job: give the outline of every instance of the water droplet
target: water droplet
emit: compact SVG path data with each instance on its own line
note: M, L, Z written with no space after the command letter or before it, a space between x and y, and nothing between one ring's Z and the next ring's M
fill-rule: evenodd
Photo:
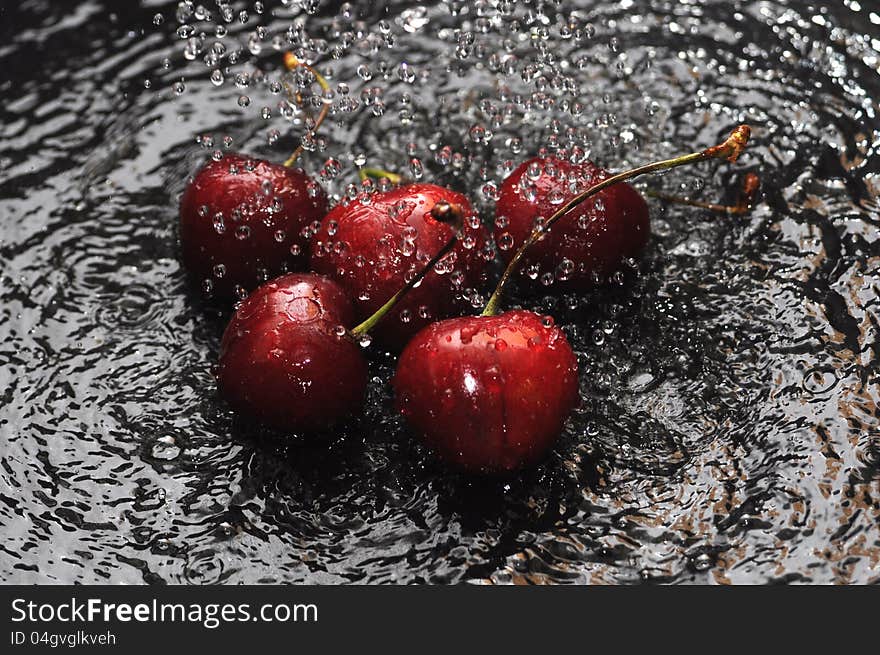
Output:
M399 65L397 73L400 80L408 84L412 84L416 78L415 72L413 70L408 64L404 62Z
M172 461L180 456L181 449L177 444L173 436L166 435L156 439L151 446L150 455L155 459L163 461Z
M695 570L700 571L706 571L712 567L712 560L710 556L705 553L701 553L692 559L692 564Z

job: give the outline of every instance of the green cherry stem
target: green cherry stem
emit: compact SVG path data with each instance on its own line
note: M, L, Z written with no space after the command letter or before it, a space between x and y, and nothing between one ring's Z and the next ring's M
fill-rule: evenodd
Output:
M372 315L349 331L350 336L357 338L367 333L376 326L407 293L421 282L433 269L437 263L441 260L453 249L459 238L463 225L463 209L455 204L442 201L435 204L430 213L433 218L449 225L453 228L453 234L440 250L429 260L421 270L376 311Z
M529 247L543 238L557 221L586 200L613 185L646 174L675 168L711 159L725 159L731 162L736 161L748 142L751 132L748 126L740 124L723 143L701 151L651 163L613 175L598 183L574 197L553 214L544 224L534 229L528 238L518 249L509 263L481 315L490 316L498 314L500 299L503 291Z
M374 178L378 179L385 178L389 180L392 184L400 184L404 178L400 174L394 173L383 169L372 167L359 168L359 176L361 181L364 181L370 178Z
M308 70L315 78L315 80L325 93L331 91L330 86L326 79L322 76L311 66L301 61L291 52L287 52L284 56L284 63L286 68L291 71L298 67ZM329 113L330 108L330 104L325 101L317 118L311 131L314 135ZM293 166L304 150L304 146L300 144L283 165L289 168ZM295 96L296 101L300 104L300 98L298 92Z

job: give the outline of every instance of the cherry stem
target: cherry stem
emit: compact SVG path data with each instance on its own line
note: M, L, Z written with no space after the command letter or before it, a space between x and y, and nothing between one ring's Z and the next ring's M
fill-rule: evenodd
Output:
M440 201L429 212L434 219L447 224L453 228L453 234L443 246L425 265L421 270L375 312L361 323L350 330L349 334L354 337L358 337L368 332L380 322L407 293L421 282L433 269L436 264L441 260L453 249L459 238L463 225L463 209L456 204Z
M291 71L298 67L304 68L314 76L316 81L325 93L331 90L329 83L311 66L301 61L291 52L287 52L284 56L284 63L287 69ZM314 135L329 113L330 105L325 99L323 105L314 125L309 131ZM284 163L284 166L289 168L293 166L304 150L304 146L301 144ZM298 92L295 99L299 105L300 99Z
M481 315L490 316L497 314L500 300L503 291L529 247L543 238L557 221L586 200L613 185L642 175L679 167L710 159L725 159L734 163L747 144L752 130L746 125L739 125L723 143L701 151L651 163L613 175L598 183L571 199L542 224L534 229L528 238L518 249L509 263Z
M739 215L748 212L752 207L756 193L760 184L760 178L754 173L748 173L744 179L736 203L732 205L726 205L703 202L658 191L652 190L647 191L646 195L668 202L696 207L715 212L731 215Z
M383 169L372 167L359 168L359 176L361 181L364 181L370 178L375 178L379 179L384 178L388 179L393 184L400 184L404 178L400 174L394 173Z

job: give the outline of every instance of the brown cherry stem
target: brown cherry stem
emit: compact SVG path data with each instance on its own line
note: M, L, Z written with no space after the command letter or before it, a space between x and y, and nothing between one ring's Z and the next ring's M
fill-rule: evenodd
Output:
M435 204L430 213L434 219L447 224L453 228L453 234L440 250L429 260L421 270L375 312L361 323L350 330L349 334L354 337L359 337L367 333L380 322L407 293L421 282L440 260L444 258L453 248L459 239L463 225L463 209L456 204L442 201Z
M660 191L650 190L646 191L646 195L668 202L696 207L715 212L731 215L738 215L746 213L752 208L757 191L760 185L760 178L754 173L748 173L744 178L736 203L732 205L725 205L698 201L688 198L677 196Z
M311 66L301 61L291 52L287 52L284 56L284 63L286 68L291 71L298 67L306 69L314 76L316 81L324 92L330 92L330 86L326 79L322 76ZM323 105L311 131L314 135L329 113L330 107L329 102L323 101ZM304 150L304 146L301 144L284 163L284 166L289 168L293 166ZM298 92L295 97L298 104L300 103L300 98Z
M558 210L543 224L535 228L526 240L518 249L509 263L481 315L488 316L497 314L500 300L503 291L529 247L544 237L557 221L586 200L613 185L646 174L679 167L710 159L725 159L734 163L747 144L752 130L746 125L739 125L724 142L701 151L651 163L613 175L598 183L571 199Z

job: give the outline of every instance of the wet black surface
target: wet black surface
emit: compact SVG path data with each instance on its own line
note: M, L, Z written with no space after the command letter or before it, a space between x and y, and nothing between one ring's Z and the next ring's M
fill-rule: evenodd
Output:
M422 11L405 4L371 4L352 27L340 3L319 3L315 16L270 2L243 25L236 12L224 39L227 62L206 67L204 56L225 23L212 2L210 20L184 19L206 33L205 50L190 62L184 54L173 3L30 2L0 9L0 581L114 583L308 582L875 582L880 580L880 11L869 4L609 2L581 11L572 35L559 18L569 16L570 5L448 2ZM176 203L187 177L228 136L232 148L282 160L295 145L302 126L286 124L267 81L238 87L235 72L266 70L267 80L277 79L280 54L271 46L291 23L303 17L309 54L334 85L350 85L334 99L334 122L324 133L325 152L308 152L302 163L343 194L363 154L368 164L406 170L416 156L425 168L424 177L469 192L491 221L492 185L501 181L506 160L517 161L542 147L588 148L592 157L612 169L718 142L736 123L756 128L753 146L737 164L674 172L645 184L711 201L733 198L744 171L757 171L763 198L751 214L731 218L651 201L654 240L634 279L584 298L510 299L558 317L579 353L583 401L551 459L538 469L506 481L469 481L436 467L390 411L387 380L393 359L374 352L374 378L364 415L326 442L271 438L235 420L217 397L212 375L223 319L189 287L177 260ZM259 55L244 52L219 87L209 80L213 69L227 65L234 42L246 43L258 24L268 26ZM381 89L382 103L366 104L363 87ZM446 164L441 147L463 155ZM373 77L364 82L356 70L365 64Z

